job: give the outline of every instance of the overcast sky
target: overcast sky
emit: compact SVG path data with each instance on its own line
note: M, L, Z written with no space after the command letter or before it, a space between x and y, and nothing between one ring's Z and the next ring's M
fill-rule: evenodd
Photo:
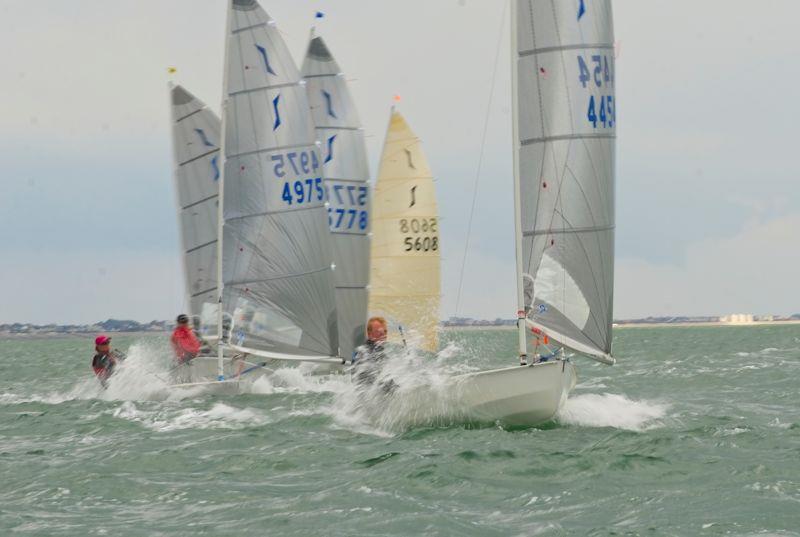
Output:
M111 317L144 320L173 318L184 306L172 169L166 67L178 67L173 79L219 110L225 18L225 0L38 0L0 0L0 27L2 118L0 122L0 322L91 322ZM796 28L800 7L796 1L692 0L617 0L614 4L618 56L617 253L615 317L626 318L653 315L798 312L800 197L797 137L800 42ZM299 64L316 10L326 12L318 27L349 79L366 130L374 175L393 94L402 95L400 109L423 141L435 174L442 221L443 293L442 318L453 314L485 113L491 115L460 314L482 318L515 316L510 123L509 36L502 0L262 0L262 5L275 18ZM489 98L497 42L502 43L494 99Z

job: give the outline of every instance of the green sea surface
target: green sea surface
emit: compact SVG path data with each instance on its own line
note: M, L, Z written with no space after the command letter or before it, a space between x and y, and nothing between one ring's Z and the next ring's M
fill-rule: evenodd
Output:
M800 536L800 326L617 329L613 343L618 362L613 368L575 357L580 381L559 415L545 426L516 430L455 424L446 427L382 430L342 403L348 388L344 380L309 376L296 369L281 370L256 382L251 393L227 396L198 392L171 395L159 387L170 362L166 337L114 337L114 346L131 351L131 369L109 391L100 390L91 372L92 338L0 340L0 536L168 536L463 535ZM487 368L514 365L515 334L510 331L444 331L446 349L435 363Z

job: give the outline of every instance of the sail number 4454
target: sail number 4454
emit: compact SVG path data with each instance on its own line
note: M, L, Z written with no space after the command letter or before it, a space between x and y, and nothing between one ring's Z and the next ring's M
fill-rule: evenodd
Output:
M582 55L577 55L579 81L584 88L598 88L601 92L606 89L613 93L614 80L613 63L607 55L593 55L589 57L589 61ZM614 128L616 121L616 108L613 94L595 96L593 93L589 98L586 115L587 121L592 124L592 128Z

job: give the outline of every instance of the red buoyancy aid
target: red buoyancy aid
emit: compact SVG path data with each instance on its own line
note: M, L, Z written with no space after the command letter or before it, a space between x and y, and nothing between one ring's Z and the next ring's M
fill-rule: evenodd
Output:
M195 357L199 352L201 347L200 343L192 331L188 326L178 326L173 332L171 338L171 343L176 356L179 360L184 361Z

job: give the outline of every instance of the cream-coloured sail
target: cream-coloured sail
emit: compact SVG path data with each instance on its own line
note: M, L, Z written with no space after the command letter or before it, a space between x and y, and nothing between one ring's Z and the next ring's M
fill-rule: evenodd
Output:
M420 141L400 114L393 109L391 116L373 196L372 244L369 313L373 315L383 315L394 325L400 325L412 343L419 337L419 347L433 352L438 349L437 329L439 318L440 290L440 248L438 211L433 177Z

